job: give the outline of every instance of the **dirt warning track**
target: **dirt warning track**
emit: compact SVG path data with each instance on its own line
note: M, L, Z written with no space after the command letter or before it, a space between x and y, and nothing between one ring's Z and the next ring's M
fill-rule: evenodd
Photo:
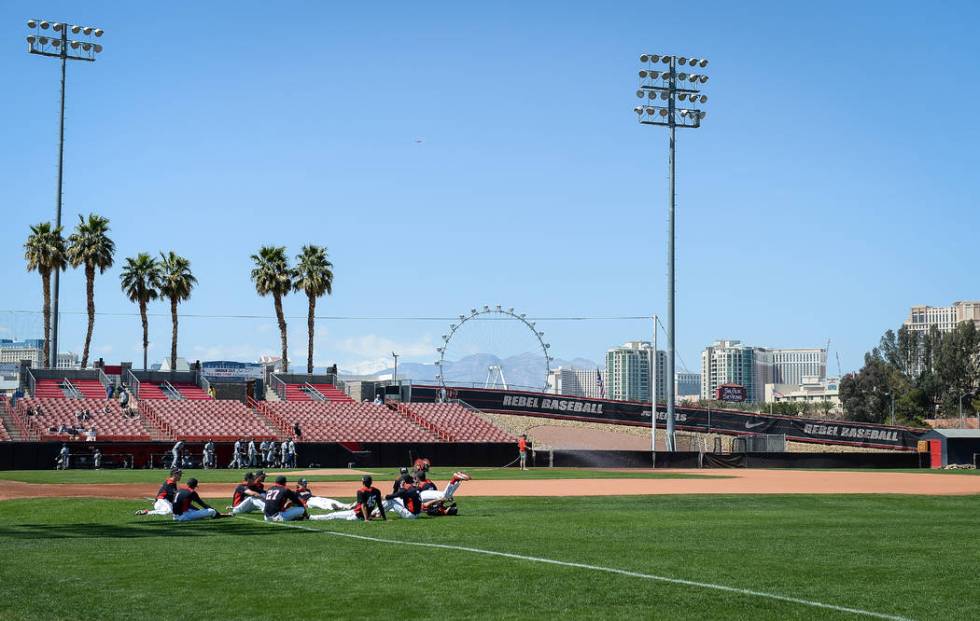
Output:
M594 496L617 495L713 494L899 494L922 495L967 495L980 494L980 476L966 475L916 473L816 471L770 470L668 470L715 477L709 478L687 479L634 479L471 480L463 483L458 496ZM85 497L127 499L139 499L154 496L160 484L37 484L12 481L0 481L0 500L45 497ZM351 497L358 484L353 482L316 482L310 485L317 495L331 497ZM235 484L202 484L200 491L202 496L210 498L230 497Z

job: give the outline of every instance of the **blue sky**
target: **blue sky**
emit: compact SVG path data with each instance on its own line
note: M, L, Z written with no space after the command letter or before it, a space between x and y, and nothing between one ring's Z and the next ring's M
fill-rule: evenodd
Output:
M885 329L899 326L910 305L979 298L977 226L977 74L980 45L974 31L980 11L974 3L836 2L794 7L787 3L691 3L671 12L654 3L370 3L223 3L13 2L0 4L0 72L7 86L0 97L0 277L0 336L28 337L39 319L6 311L40 309L40 278L25 272L21 249L29 224L53 218L57 138L58 62L26 54L27 17L102 26L105 50L96 63L69 66L64 222L93 210L111 219L119 257L171 249L188 257L201 284L182 309L181 356L248 360L279 349L270 300L257 297L249 280L249 256L262 244L285 245L294 256L305 243L325 244L336 267L335 294L319 303L322 315L364 317L454 316L474 306L502 304L535 316L641 316L665 312L666 134L661 129L638 126L632 112L640 52L669 52L710 58L707 117L702 129L678 133L678 351L693 371L703 345L728 337L761 346L823 346L829 337L846 370L855 368ZM433 361L444 321L319 320L316 361L365 370L379 366L393 347L411 361ZM94 353L112 360L139 359L139 320L118 287L118 265L98 280ZM608 346L650 334L650 321L541 322L556 357L600 359ZM63 348L81 350L85 286L81 273L68 272L62 280ZM163 316L151 318L152 359L169 352L169 321ZM290 320L291 359L305 361L305 321ZM290 295L287 314L302 317L306 302ZM206 315L250 315L261 319L210 318Z

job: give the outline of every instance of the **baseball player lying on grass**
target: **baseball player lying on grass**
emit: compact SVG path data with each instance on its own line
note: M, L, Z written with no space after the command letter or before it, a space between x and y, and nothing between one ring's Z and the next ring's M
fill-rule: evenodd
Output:
M423 513L432 517L445 516L455 516L459 512L454 501L450 497L447 501L442 494L430 501L424 501L414 479L409 476L401 477L400 488L397 492L387 495L382 505L383 509L395 514L404 519L414 519Z
M337 500L325 497L316 496L309 487L309 483L307 479L301 478L297 483L295 490L297 494L305 503L308 508L314 508L328 511L347 510L353 508L354 503L343 503Z
M259 470L258 475L248 471L241 483L237 485L233 493L232 505L229 508L233 514L256 512L264 512L265 508L265 494L264 485L265 473Z
M219 513L202 500L197 492L198 482L196 478L190 478L185 486L178 491L173 504L173 520L178 521L191 521L203 519L210 519L229 516ZM194 505L200 507L195 510Z
M153 510L141 509L135 512L136 515L169 515L173 513L173 504L178 491L177 487L182 475L182 470L179 468L172 468L170 472L170 476L159 488L154 504Z
M287 480L285 476L280 475L276 477L275 485L266 492L264 511L264 521L271 521L284 522L309 518L303 499L295 491L286 487Z
M373 478L366 474L362 479L362 487L357 490L356 497L356 503L352 509L317 515L310 516L310 520L361 520L366 522L375 519L388 520L382 503L382 494L377 488L373 487Z

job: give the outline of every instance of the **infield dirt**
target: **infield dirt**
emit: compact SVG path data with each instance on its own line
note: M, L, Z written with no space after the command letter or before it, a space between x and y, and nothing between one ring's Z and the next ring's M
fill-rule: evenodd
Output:
M619 479L473 480L465 482L458 492L459 496L599 496L693 494L898 494L921 495L963 495L980 494L980 476L931 475L924 473L767 470L717 470L701 469L669 471L718 477L690 479ZM45 497L82 497L136 499L155 496L159 484L39 484L0 480L0 500ZM310 485L317 495L329 497L351 497L357 486L354 482L317 482ZM235 484L214 483L201 485L200 494L209 498L230 497Z

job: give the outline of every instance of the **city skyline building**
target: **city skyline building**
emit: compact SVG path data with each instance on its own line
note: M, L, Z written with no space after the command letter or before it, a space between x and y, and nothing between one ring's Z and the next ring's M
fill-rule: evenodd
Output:
M937 307L925 305L915 305L910 308L909 315L903 325L908 329L915 332L929 332L934 325L941 332L946 333L951 332L958 324L968 321L973 321L976 327L980 329L980 301L958 301L949 306Z
M610 348L606 355L606 369L603 381L605 388L606 398L618 400L643 401L650 401L651 395L650 386L654 361L653 346L649 341L628 341L622 346ZM667 353L658 349L655 360L657 373L655 396L658 402L665 400L667 395Z
M827 350L823 348L775 348L767 350L771 353L772 373L772 382L779 384L804 384L804 378L817 378L821 380L826 379L827 371Z
M9 339L0 339L0 363L17 364L24 360L30 361L32 368L42 368L44 339L25 339L21 341L16 341ZM63 369L75 369L79 367L79 356L73 352L60 352L57 357L56 368Z
M595 398L602 398L606 396L603 388L605 384L605 378L600 380L600 369L580 369L572 367L559 367L550 371L548 379L548 392L562 395Z

